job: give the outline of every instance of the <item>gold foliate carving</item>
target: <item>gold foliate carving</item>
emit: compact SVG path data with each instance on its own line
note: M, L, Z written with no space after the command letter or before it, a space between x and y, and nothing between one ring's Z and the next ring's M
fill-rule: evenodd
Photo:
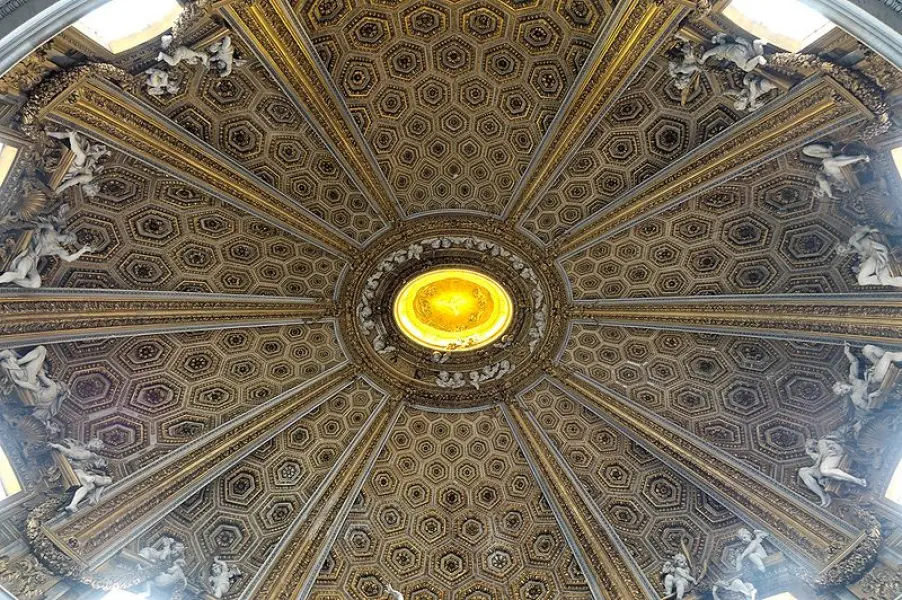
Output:
M875 516L862 509L855 509L856 518L863 523L864 527L863 539L855 543L851 549L847 550L844 557L830 565L815 576L806 576L805 579L818 593L850 585L861 579L876 564L878 554L883 544L883 537L880 523Z
M21 129L32 141L37 141L40 134L45 111L53 101L79 83L90 77L99 77L117 83L125 90L137 93L141 85L140 80L135 76L114 65L103 63L89 63L53 73L34 88L29 95L28 100L21 110Z
M767 56L768 65L781 72L804 78L820 72L829 76L841 85L873 113L873 122L864 130L864 139L869 140L886 133L892 126L891 120L892 112L885 98L885 90L860 71L851 69L815 55L795 53L779 53Z
M0 78L0 95L6 95L25 94L29 92L46 76L47 72L54 68L53 63L48 64L48 58L51 41L35 50L15 65Z

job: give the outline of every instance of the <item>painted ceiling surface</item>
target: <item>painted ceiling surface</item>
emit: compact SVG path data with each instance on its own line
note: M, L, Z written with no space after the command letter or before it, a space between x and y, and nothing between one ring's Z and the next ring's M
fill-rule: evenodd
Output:
M0 137L30 148L0 194L0 206L11 209L30 194L29 179L60 183L70 146L43 133L70 130L109 148L91 191L77 185L45 200L45 214L65 202L65 230L92 250L74 262L44 259L40 290L1 286L0 349L47 348L46 372L69 388L49 431L12 399L5 401L2 443L27 491L0 504L0 584L22 598L99 599L108 588L150 589L160 598L364 600L383 596L387 583L409 600L610 600L667 597L669 561L682 552L696 580L685 598L748 599L731 581L753 583L761 598L787 590L801 598L893 598L901 592L902 512L883 495L902 452L900 396L884 385L881 407L857 407L833 389L851 376L844 344L862 361L864 343L899 349L902 323L898 289L860 283L861 259L836 251L861 223L876 227L891 252L902 231L899 178L889 154L901 138L890 113L902 83L897 71L838 29L799 57L766 46L767 63L751 73L770 85L757 110L746 110L735 97L752 79L731 60L710 59L687 80L674 76L688 42L700 53L715 47L714 34L751 36L702 3L674 0L240 0L187 5L174 42L201 52L228 34L238 57L230 74L196 64L158 62L158 40L114 56L73 30L62 33L5 78ZM423 348L404 336L393 319L394 298L407 280L438 267L472 269L500 283L514 305L511 325L497 342L475 350ZM73 513L57 512L82 484L47 443L103 441L105 492ZM868 485L821 480L833 503L826 509L798 473L812 464L806 440L840 439L843 469ZM824 162L806 150L814 142L867 160L844 166L831 198L823 193ZM736 567L743 529L764 531L765 572ZM185 546L180 562L154 563L142 551L169 538ZM145 69L161 68L177 86L151 93ZM223 590L210 577L216 559L235 569ZM7 266L25 242L14 231L0 256ZM175 564L183 575L175 589L153 581Z

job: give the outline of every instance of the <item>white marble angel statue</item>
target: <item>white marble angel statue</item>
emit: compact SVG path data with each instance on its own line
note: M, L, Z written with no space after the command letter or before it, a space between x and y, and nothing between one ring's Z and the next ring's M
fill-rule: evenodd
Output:
M226 35L222 40L208 47L210 66L219 71L220 77L228 77L232 72L234 67L240 67L246 62L234 58L235 49L232 42L231 36Z
M683 600L686 593L692 585L697 583L696 578L692 575L688 560L685 555L681 553L674 554L671 560L665 562L661 572L664 577L664 586L667 597L674 597L678 600Z
M744 38L736 36L732 38L723 33L719 33L712 37L711 41L715 46L703 54L700 61L703 65L711 58L731 62L744 71L750 72L767 62L763 55L766 42L759 39L750 42Z
M842 171L843 167L849 166L862 162L870 162L870 157L866 155L847 155L843 154L835 155L831 145L817 143L807 145L802 148L802 153L807 156L821 160L821 169L816 178L819 187L814 191L814 195L819 198L835 198L834 189L844 192L850 191L850 187Z
M402 593L394 589L390 584L386 583L385 586L384 593L392 600L404 600L404 597Z
M735 578L727 582L719 582L712 587L712 595L715 600L723 600L719 592L722 591L728 591L742 594L748 600L757 600L758 595L757 590L751 583L745 582L738 578Z
M210 574L208 582L214 597L219 599L224 597L230 590L234 580L242 575L241 571L236 567L230 567L220 557L216 557L211 567Z
M37 391L39 386L38 375L45 371L44 366L47 354L46 346L38 346L21 357L11 350L0 350L0 369L10 382L16 386L31 391Z
M186 561L182 558L177 558L168 569L160 573L150 581L146 585L145 591L140 595L145 598L153 598L153 590L168 592L174 592L178 590L184 590L187 586L187 578L184 571L187 565Z
M209 68L209 57L206 53L196 51L186 46L182 45L172 48L173 38L171 35L164 35L161 39L161 44L162 50L158 55L157 60L162 61L171 66L175 66L182 62L192 65L203 64L204 68Z
M74 153L74 158L62 182L54 191L58 195L71 187L80 186L84 194L90 197L96 196L100 190L98 184L94 181L97 175L104 170L100 162L104 158L109 156L110 152L106 145L90 141L80 134L74 131L62 132L47 131L47 135L52 138L68 141L70 150Z
M157 68L149 68L144 72L147 76L146 83L147 89L147 93L152 96L162 96L168 94L170 95L178 93L180 87L177 82L172 79L167 71Z
M12 283L24 288L36 289L41 286L42 280L38 270L40 258L55 256L66 262L73 262L81 258L85 254L93 252L93 247L86 245L74 252L70 252L66 247L76 244L77 240L73 233L60 233L53 222L44 222L38 224L33 230L29 246L14 258L10 266L10 270L0 275L0 284L7 283Z
M841 482L845 482L863 487L867 486L866 479L855 477L839 468L846 453L845 449L840 441L834 437L827 436L818 440L810 439L806 441L805 450L814 462L813 466L800 468L798 473L800 478L806 487L818 496L821 506L825 507L829 506L832 500L823 487L829 479Z
M450 373L446 371L440 371L436 377L435 384L439 387L445 389L455 389L464 387L467 383L462 372Z
M74 466L90 468L106 468L107 464L105 459L97 453L103 450L105 446L102 440L95 438L90 439L88 442L84 442L66 437L61 443L49 443L48 446L64 455L70 462Z
M78 512L80 503L87 498L89 504L94 505L98 503L106 489L113 484L113 478L96 469L73 468L81 486L75 491L69 504L65 508L66 511L73 513Z
M159 539L151 546L147 546L142 548L138 551L138 555L150 562L154 564L161 564L184 557L185 545L171 537L165 536Z
M0 370L11 385L29 392L33 408L32 415L37 419L49 427L51 421L58 413L62 403L68 395L70 389L63 383L55 380L48 375L44 367L46 356L46 347L38 346L21 357L11 350L0 351Z
M858 254L860 259L857 276L858 284L862 286L873 285L883 285L902 288L902 276L893 275L891 267L891 258L889 248L875 237L881 233L875 228L864 226L858 226L853 231L848 243L837 244L836 253L840 256L846 256L854 252Z
M763 540L769 535L761 530L754 530L754 535L748 528L741 528L737 533L737 537L747 545L743 550L736 558L735 567L737 571L742 571L744 560L748 560L758 571L763 572L766 570L764 562L768 555L766 550L763 545Z
M668 64L668 71L671 78L674 79L676 88L682 91L688 90L701 71L702 67L695 53L692 43L688 41L683 41L677 48L680 54L679 59L671 59Z
M836 382L833 387L834 393L841 397L847 396L856 408L865 412L870 411L883 392L879 389L892 365L902 362L902 352L888 352L876 345L865 345L862 349L862 354L871 365L865 369L863 376L861 363L852 351L849 345L845 343L844 352L849 362L849 369L848 382Z
M742 90L729 90L724 93L726 96L734 100L734 108L739 111L753 112L763 107L765 103L761 99L764 95L773 90L779 89L777 85L769 80L754 73L747 73L743 79L743 86Z

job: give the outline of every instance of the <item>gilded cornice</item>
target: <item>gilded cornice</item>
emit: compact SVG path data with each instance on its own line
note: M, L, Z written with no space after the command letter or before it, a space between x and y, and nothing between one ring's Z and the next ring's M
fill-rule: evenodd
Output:
M783 488L770 479L749 468L744 468L728 457L690 434L662 421L629 400L601 390L581 376L562 368L554 368L549 371L567 389L572 390L574 399L641 445L702 489L707 491L737 514L767 529L783 550L804 564L818 571L828 565L838 553L855 541L855 533L822 509Z
M182 448L123 481L108 492L99 503L49 527L50 533L77 558L90 565L101 563L214 478L225 472L251 453L350 383L356 372L356 366L346 365L290 391L231 421L214 432Z
M508 405L500 404L500 409L539 481L548 502L558 517L563 530L571 529L578 547L571 548L577 556L582 556L582 562L588 562L589 570L584 572L596 600L607 598L630 599L645 599L654 592L626 550L611 534L611 527L606 523L599 523L595 512L589 506L590 501L582 487L563 464L562 459L552 446L553 442L544 435L540 427L519 401Z
M285 532L272 552L241 593L243 598L254 598L258 588L273 572L279 565L282 556L297 538L306 535L302 529L307 523L310 516L320 503L330 501L326 495L338 477L353 465L354 458L371 450L372 440L380 434L374 430L374 425L378 422L385 426L384 413L390 412L389 401L385 396L357 433L355 437L335 461L333 467L309 498L290 526Z
M309 38L298 21L291 6L283 0L260 0L255 2L233 2L220 7L219 11L268 69L298 108L310 121L313 127L348 173L388 221L403 218L404 214L372 152L369 145L364 139Z
M224 155L190 134L134 96L103 80L90 78L79 80L59 95L34 118L36 122L49 119L62 122L130 155L155 165L179 178L267 220L272 224L318 244L344 257L354 252L355 244L347 237L339 233Z
M559 256L567 255L598 239L606 238L649 216L654 215L766 161L853 123L874 116L849 92L829 77L817 77L798 86L780 100L771 103L683 157L601 211L590 221L579 224L555 242L554 247Z
M0 292L0 347L25 346L44 343L173 332L248 326L260 327L304 323L329 317L334 311L332 302L290 298L192 293L165 293L82 290L52 290L24 291L13 288L2 288Z
M575 82L566 99L516 187L503 216L508 222L516 223L554 180L571 156L580 149L582 140L589 134L595 121L600 118L628 86L633 77L688 12L687 8L679 4L654 0L624 0L616 5L581 72L580 78Z
M386 443L389 435L405 407L404 402L391 402L382 406L377 418L369 427L353 455L341 470L338 476L331 480L322 494L322 498L304 517L304 531L296 531L300 525L292 529L295 533L278 558L262 576L255 589L248 588L247 598L252 593L254 600L302 600L308 597L325 558L340 531L345 519Z
M791 294L785 295L712 296L702 298L696 297L638 299L578 303L570 314L575 318L606 324L643 328L660 328L721 334L736 334L806 341L839 343L850 342L875 343L899 347L902 328L902 298L895 294L856 295L848 294Z

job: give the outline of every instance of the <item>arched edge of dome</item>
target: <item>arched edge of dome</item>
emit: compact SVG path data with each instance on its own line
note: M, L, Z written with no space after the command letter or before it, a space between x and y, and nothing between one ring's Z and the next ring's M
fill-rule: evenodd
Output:
M60 33L88 13L107 2L109 0L9 0L4 7L0 7L0 74L4 74L16 64L42 45ZM11 5L16 5L12 10L1 10Z

